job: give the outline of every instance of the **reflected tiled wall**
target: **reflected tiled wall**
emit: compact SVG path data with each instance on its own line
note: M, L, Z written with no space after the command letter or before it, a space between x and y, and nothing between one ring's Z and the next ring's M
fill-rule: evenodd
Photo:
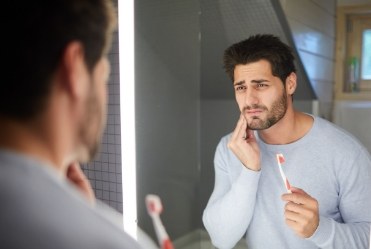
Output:
M109 54L109 58L111 65L111 73L107 88L108 97L107 124L102 138L101 149L95 160L86 165L83 165L83 169L90 181L95 192L96 197L117 210L122 213L122 209L123 205L122 200L122 186L121 163L121 151L120 118L120 100L119 95L120 89L119 74L118 33L116 32L113 38L113 43Z

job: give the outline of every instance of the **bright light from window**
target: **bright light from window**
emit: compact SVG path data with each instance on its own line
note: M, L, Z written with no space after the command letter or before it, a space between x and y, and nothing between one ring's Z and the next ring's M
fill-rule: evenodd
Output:
M120 105L121 127L121 150L122 164L123 208L123 222L125 231L136 239L137 237L137 217L136 194L136 172L135 117L134 80L134 0L124 0L118 2L119 41L120 88Z
M363 34L362 45L362 67L361 76L363 80L371 80L371 29L366 29L368 30L364 30Z

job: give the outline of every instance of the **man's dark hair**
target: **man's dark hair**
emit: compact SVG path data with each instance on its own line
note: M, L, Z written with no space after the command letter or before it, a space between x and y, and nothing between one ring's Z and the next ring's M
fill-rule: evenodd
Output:
M273 75L280 78L285 85L286 78L293 72L297 72L294 63L294 58L292 49L277 37L269 34L258 34L248 38L248 39L242 41L234 44L225 50L223 59L225 71L234 82L234 70L237 65L244 65L249 63L256 62L263 59L268 61L271 66Z
M3 61L6 65L2 67L0 98L0 116L21 120L27 120L33 117L43 109L51 87L51 79L56 70L66 46L73 41L78 41L83 45L85 61L87 68L90 72L102 56L110 47L112 32L115 27L116 21L113 3L107 0L18 0L16 1L6 1L3 6L3 10L11 14L14 20L3 24L2 37L5 42L3 57Z

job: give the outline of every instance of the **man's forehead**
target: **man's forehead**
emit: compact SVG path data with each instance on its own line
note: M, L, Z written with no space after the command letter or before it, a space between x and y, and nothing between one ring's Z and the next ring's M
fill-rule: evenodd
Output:
M264 75L269 76L273 75L272 73L271 66L269 62L261 61L257 61L259 62L255 62L246 64L240 64L235 67L234 72L234 81L238 81L238 78L242 76L251 75L251 76L258 75Z

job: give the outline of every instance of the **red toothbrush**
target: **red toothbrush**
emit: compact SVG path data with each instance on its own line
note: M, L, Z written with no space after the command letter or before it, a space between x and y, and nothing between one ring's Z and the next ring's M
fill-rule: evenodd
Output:
M285 161L283 154L276 154L277 163L279 167L280 173L286 189L288 193L292 193L291 190L291 186L282 168L282 165Z
M146 196L145 200L147 208L148 214L151 216L153 223L160 247L162 249L174 249L173 245L164 227L160 218L160 215L163 209L162 204L160 198L156 195L151 194Z

